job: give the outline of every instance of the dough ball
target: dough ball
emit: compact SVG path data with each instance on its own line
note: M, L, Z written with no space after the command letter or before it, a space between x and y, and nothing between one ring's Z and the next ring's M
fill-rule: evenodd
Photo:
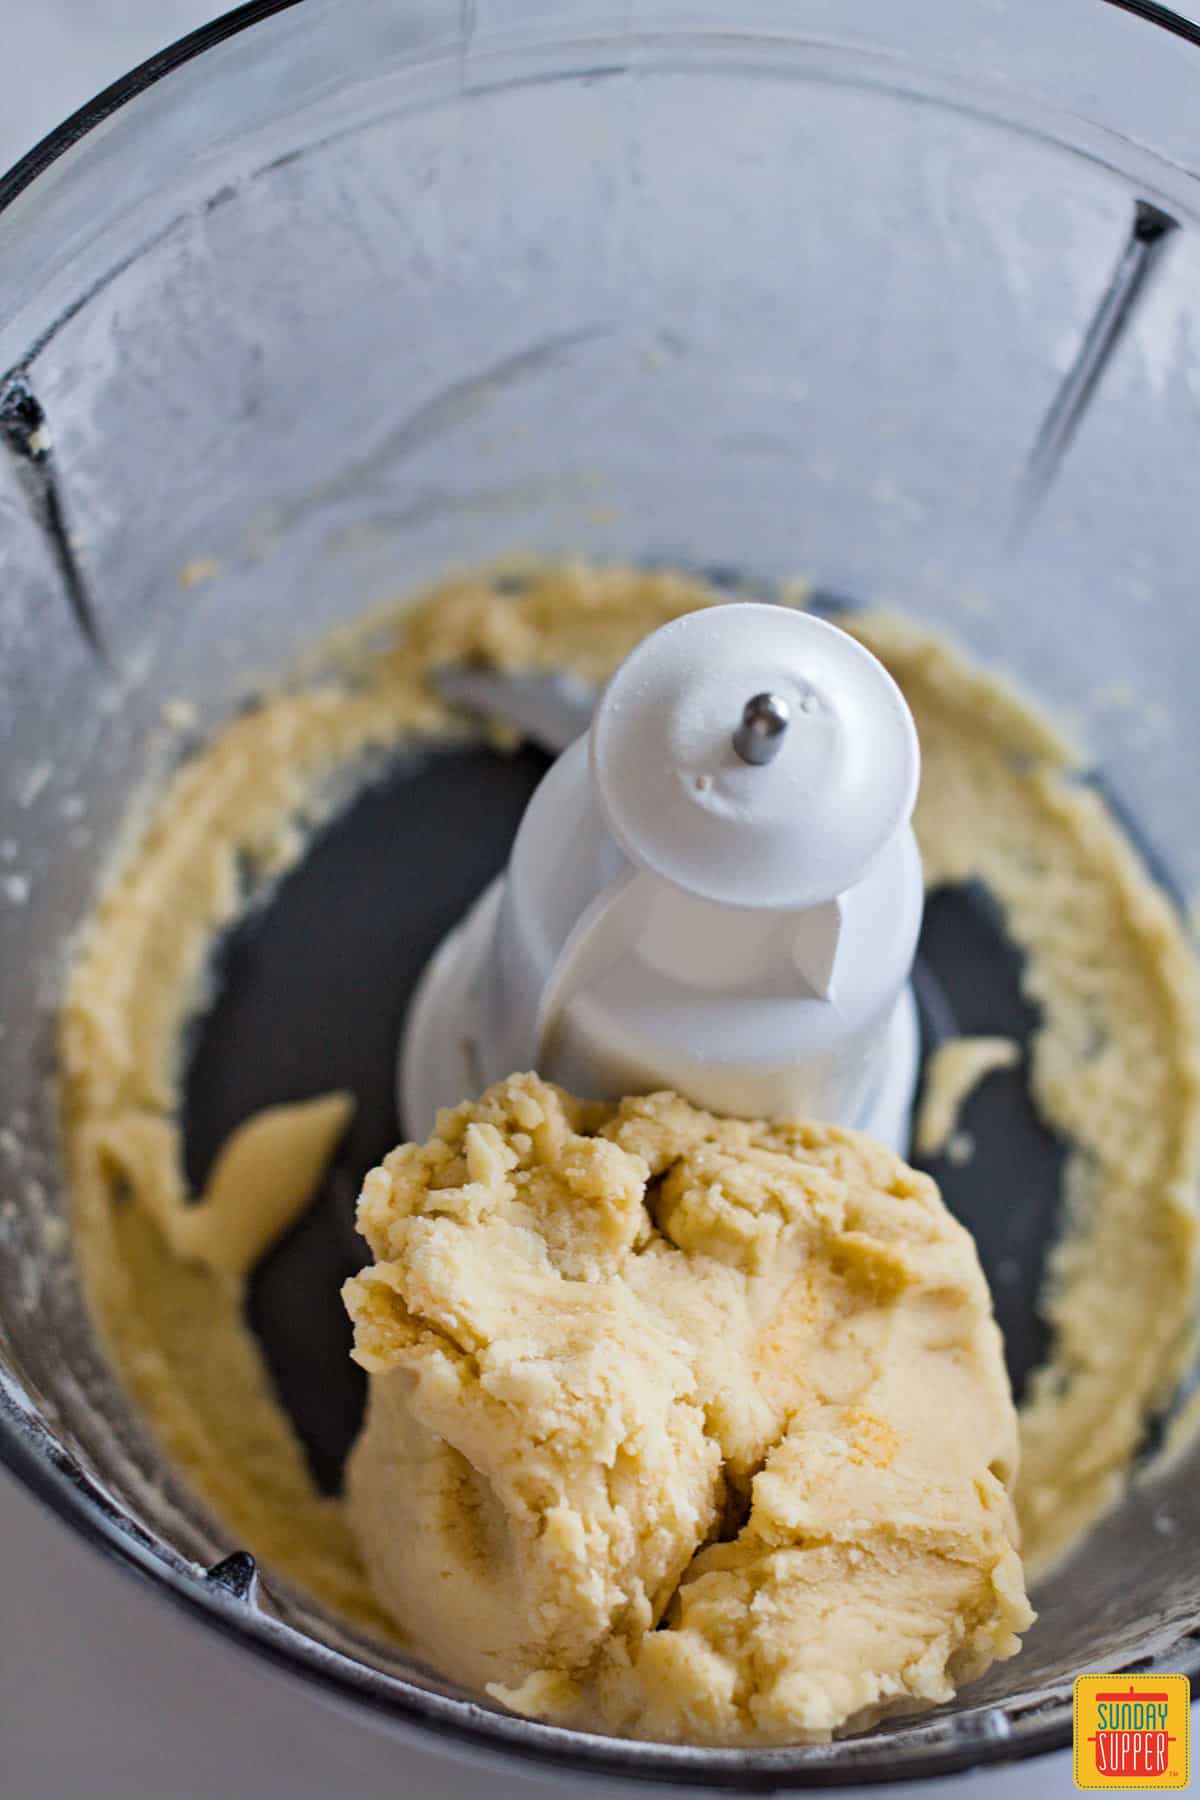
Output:
M944 1700L998 1657L1012 1656L1029 1621L1010 1496L1016 1461L1016 1421L989 1297L970 1237L946 1212L933 1183L863 1136L831 1127L722 1120L665 1093L606 1106L582 1103L531 1075L515 1076L441 1117L429 1143L399 1147L366 1179L358 1215L376 1262L345 1287L360 1362L371 1374L367 1420L348 1469L349 1509L377 1595L425 1661L527 1714L618 1735L727 1744L815 1740Z

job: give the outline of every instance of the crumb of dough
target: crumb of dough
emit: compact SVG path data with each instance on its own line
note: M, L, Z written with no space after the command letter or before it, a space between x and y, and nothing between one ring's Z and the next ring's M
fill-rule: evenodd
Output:
M973 1134L964 1130L955 1130L950 1136L945 1146L945 1156L952 1166L963 1167L973 1160L976 1148L976 1142Z
M924 1069L922 1094L914 1134L914 1149L920 1157L934 1157L947 1149L956 1130L959 1113L968 1096L994 1071L1013 1067L1020 1061L1020 1048L1012 1039L996 1036L964 1036L940 1043L927 1060Z
M1017 1648L1032 1615L1025 1597L1011 1497L1018 1436L998 1332L972 1240L942 1205L935 1184L865 1137L831 1127L718 1119L665 1092L612 1107L582 1103L527 1074L441 1115L428 1143L403 1145L365 1178L358 1219L377 1261L344 1288L371 1388L366 1425L349 1463L349 1509L377 1594L427 1660L523 1712L622 1735L729 1744L815 1740L939 1702Z
M190 589L206 581L214 579L221 574L221 564L213 557L198 557L189 560L180 567L177 573L177 579L180 586L185 589Z
M17 804L23 809L28 810L40 796L52 780L55 770L51 763L43 761L27 771L17 784L14 791Z
M164 701L160 709L160 716L164 724L171 730L180 732L192 730L196 725L199 717L198 710L194 703L179 696L173 696Z

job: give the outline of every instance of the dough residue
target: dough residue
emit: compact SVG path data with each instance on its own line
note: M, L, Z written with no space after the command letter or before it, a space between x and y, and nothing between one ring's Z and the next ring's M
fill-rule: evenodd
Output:
M1051 1254L1041 1305L1052 1332L1049 1358L1033 1375L1021 1408L1021 1467L1017 1496L1027 1572L1035 1582L1119 1498L1152 1413L1163 1405L1191 1357L1200 1176L1200 1038L1196 961L1183 921L1149 874L1099 793L1080 778L1071 750L1025 700L944 642L895 617L876 615L847 622L887 665L913 708L922 747L922 784L914 820L928 888L978 879L1001 909L1007 931L1025 957L1023 988L1041 1015L1029 1049L1031 1095L1040 1116L1066 1143L1062 1235Z
M301 856L313 829L386 757L410 745L461 741L474 727L448 710L426 678L434 667L465 658L514 670L564 668L599 683L646 633L681 613L731 596L672 572L592 567L583 563L459 574L411 603L383 608L313 652L301 669L222 727L139 813L81 938L65 992L61 1028L64 1131L78 1255L89 1303L110 1355L168 1455L217 1516L229 1541L335 1610L391 1631L371 1592L340 1500L320 1495L242 1312L241 1283L181 1242L169 1220L193 1204L183 1172L180 1087L185 1026L208 1000L211 954L221 934ZM1035 709L917 625L892 617L845 616L905 690L922 739L923 783L915 822L930 885L978 877L989 886L1027 960L1026 988L1043 1015L1031 1049L1032 1095L1044 1119L1070 1142L1062 1235L1045 1296L1053 1349L1021 1412L1022 1459L1017 1489L1027 1566L1043 1569L1120 1494L1149 1416L1170 1391L1186 1356L1194 1288L1195 1196L1200 1166L1194 959L1183 928L1099 797L1079 784L1059 738Z
M996 1036L972 1036L951 1039L937 1046L926 1060L923 1073L922 1092L914 1132L914 1149L920 1157L935 1157L946 1151L955 1134L960 1111L966 1100L990 1073L1015 1066L1020 1060L1020 1048L1012 1039Z
M445 580L415 604L380 609L320 647L282 684L232 719L180 767L160 795L134 809L135 822L81 937L64 993L59 1036L64 1132L75 1241L87 1297L107 1351L170 1457L213 1510L232 1548L247 1547L269 1568L337 1611L391 1637L395 1630L373 1600L339 1499L320 1494L244 1314L242 1287L198 1240L183 1159L181 1082L185 1028L210 998L210 967L220 937L297 862L316 827L371 775L379 757L413 745L463 741L475 728L447 707L426 678L431 668L465 658L504 667L566 668L598 682L649 629L719 597L710 587L669 571L634 571L564 564L474 573ZM226 1145L222 1209L261 1250L288 1219L262 1182L237 1195L229 1184L233 1144ZM303 1155L287 1178L292 1197L316 1172ZM270 1218L249 1218L265 1200Z
M1029 1622L1009 1491L1016 1464L1017 1426L988 1292L970 1237L947 1213L932 1182L868 1139L832 1127L721 1120L666 1093L609 1106L584 1105L529 1074L441 1115L429 1143L399 1147L365 1181L358 1219L377 1261L343 1290L356 1327L356 1358L372 1373L367 1422L349 1464L349 1508L377 1593L426 1659L517 1709L580 1727L668 1741L731 1743L817 1741L891 1713L935 1704L1016 1648Z

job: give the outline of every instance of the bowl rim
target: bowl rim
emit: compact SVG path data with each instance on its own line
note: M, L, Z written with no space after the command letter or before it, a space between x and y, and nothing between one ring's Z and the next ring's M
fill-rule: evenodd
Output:
M551 1726L418 1686L344 1654L254 1608L202 1565L189 1561L124 1514L29 1407L9 1368L0 1360L0 1466L86 1541L154 1592L247 1653L262 1657L298 1682L318 1685L324 1696L429 1749L434 1743L477 1765L535 1766L548 1773L561 1770L600 1784L634 1781L747 1793L908 1783L1016 1762L1066 1749L1071 1741L1069 1697L1042 1703L995 1730L983 1719L956 1721L953 1736L922 1745L909 1743L889 1768L844 1753L857 1743L868 1753L879 1742L869 1737L748 1751L625 1740ZM246 0L153 53L76 109L0 176L1 214L63 155L138 95L215 46L300 5L305 0ZM1190 20L1155 0L1096 0L1100 4L1128 13L1200 49L1200 21ZM1193 1639L1192 1655L1170 1658L1195 1681L1200 1675L1200 1643ZM920 1714L909 1727L920 1733Z
M71 147L131 100L181 66L224 41L276 15L303 4L305 0L248 0L167 44L101 90L40 139L5 172L0 172L0 213L4 210L34 181ZM1200 21L1193 21L1156 0L1096 0L1100 4L1128 13L1200 48Z
M476 1765L536 1766L543 1773L566 1772L604 1787L614 1781L753 1794L915 1782L1023 1760L1067 1748L1071 1733L1058 1705L1037 1707L997 1732L983 1719L953 1721L954 1736L904 1747L902 1758L885 1767L865 1761L878 1741L866 1736L827 1743L744 1750L626 1740L573 1730L498 1712L480 1703L428 1690L355 1659L246 1604L246 1588L236 1590L218 1577L224 1562L205 1569L151 1536L119 1508L21 1400L14 1383L0 1364L0 1466L88 1543L155 1594L246 1653L261 1657L310 1690L315 1682L326 1701L345 1706L426 1749L436 1745ZM901 1722L913 1731L947 1725L945 1716L928 1722L919 1715ZM1200 1673L1200 1650L1185 1671L1195 1680ZM863 1761L846 1751L860 1745Z

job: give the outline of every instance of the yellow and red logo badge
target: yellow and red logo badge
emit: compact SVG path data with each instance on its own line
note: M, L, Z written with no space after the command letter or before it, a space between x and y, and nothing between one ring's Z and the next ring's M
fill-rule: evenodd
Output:
M1076 1786L1081 1789L1186 1789L1189 1784L1190 1682L1185 1675L1097 1675L1078 1676L1074 1689L1074 1770Z

